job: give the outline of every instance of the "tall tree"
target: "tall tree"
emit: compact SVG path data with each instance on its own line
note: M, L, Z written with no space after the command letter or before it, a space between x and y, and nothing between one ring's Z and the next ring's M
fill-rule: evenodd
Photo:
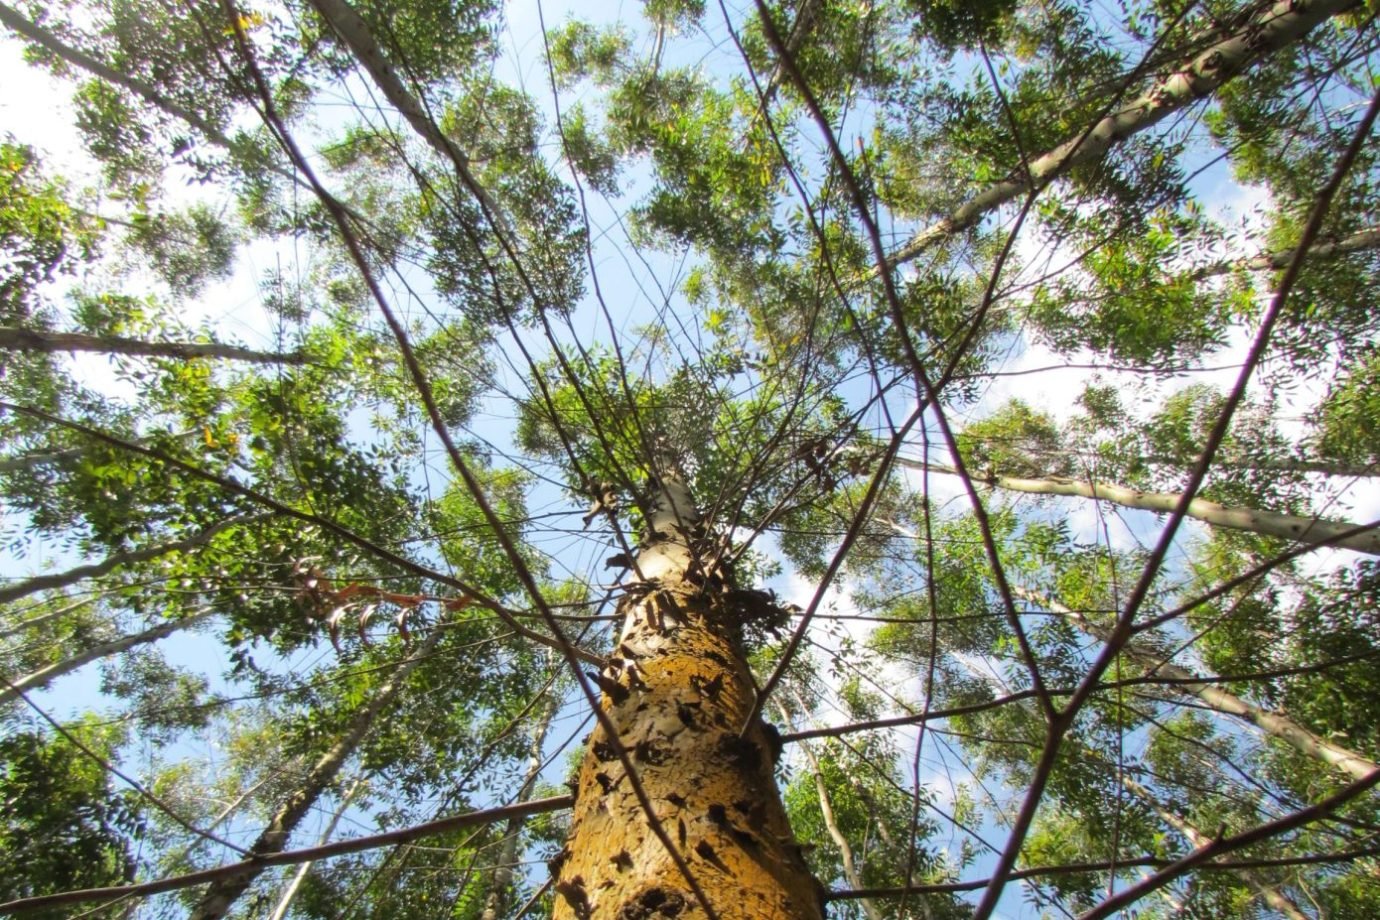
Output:
M454 0L67 0L0 4L5 72L23 56L50 122L8 125L0 144L0 473L8 582L0 587L5 810L0 913L317 917L970 917L1060 915L1375 916L1380 748L1377 545L1380 164L1374 139L1380 35L1371 6L1350 0L1133 0L1113 6L1020 0L711 4L650 0L634 12Z

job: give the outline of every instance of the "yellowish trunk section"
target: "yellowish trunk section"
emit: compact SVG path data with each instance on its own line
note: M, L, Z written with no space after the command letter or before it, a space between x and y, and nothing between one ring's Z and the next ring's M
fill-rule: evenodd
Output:
M760 720L742 739L738 734L753 705L753 688L737 637L742 620L759 612L737 592L703 591L682 580L669 587L663 585L641 598L624 600L627 625L604 677L603 705L634 763L657 814L719 918L741 920L823 920L822 889L811 876L794 841L772 773L780 745ZM579 776L571 830L565 847L553 862L557 920L634 920L706 916L686 880L652 829L602 728L597 728L590 738Z

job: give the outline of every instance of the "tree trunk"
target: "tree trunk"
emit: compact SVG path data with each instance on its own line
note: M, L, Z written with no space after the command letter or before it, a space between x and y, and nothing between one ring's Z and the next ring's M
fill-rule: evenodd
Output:
M1317 474L1331 477L1352 478L1380 477L1380 464L1291 457L1277 459L1218 457L1213 462L1213 469ZM1078 457L1087 461L1100 462L1104 459L1098 452L1091 450L1037 450L1029 450L1029 455L1043 460L1047 469L1054 470L1066 469L1070 457ZM1122 458L1113 458L1113 462L1137 462L1149 465L1181 470L1192 464L1196 457L1186 458L1168 455L1142 454L1138 456L1128 455ZM901 458L896 462L916 468L919 461Z
M307 361L302 353L285 353L263 352L241 347L218 343L174 342L152 342L115 336L99 336L80 333L44 331L0 326L0 349L45 352L88 352L137 356L178 358L182 359L209 358L244 361L254 363L300 365Z
M284 920L287 912L310 871L313 861L307 861L300 865L269 916L267 920ZM348 809L358 791L362 788L362 780L356 779L349 787L342 798L339 806L319 838L318 845L324 845L329 842L331 837L343 816Z
M1249 508L1224 506L1206 499L1196 498L1189 503L1186 515L1214 526L1230 528L1305 543L1347 548L1373 555L1380 555L1380 528L1344 537L1338 536L1360 526L1349 522L1285 514ZM1171 513L1180 501L1181 494L1145 491L1111 484L1081 481L1065 477L1025 478L992 474L981 480L992 487L1025 493L1099 499L1125 507L1161 513ZM947 466L902 460L903 465L948 475L957 475L957 470Z
M208 141L224 150L233 152L240 145L210 121L165 95L155 86L132 76L67 43L54 33L19 13L16 9L0 2L0 23L59 58L68 65L128 91L141 98L155 108L198 131ZM265 164L263 168L312 192L311 186L293 171L276 164Z
M60 450L43 451L2 458L0 458L0 473L16 472L31 469L37 466L78 458L85 452L85 448L69 448Z
M1167 824L1184 836L1195 849L1203 847L1211 842L1211 838L1201 832L1185 819L1163 807L1147 788L1124 774L1120 780L1125 788L1144 802ZM1259 895L1271 909L1290 920L1311 920L1299 908L1296 903L1280 891L1278 887L1249 869L1236 869L1232 873Z
M605 693L602 704L632 759L659 821L672 838L717 916L738 920L822 920L822 888L812 879L791 833L773 774L780 739L759 720L739 736L755 702L754 682L745 660L739 628L745 619L771 613L765 594L734 590L726 573L704 570L712 556L687 489L669 475L657 485L646 538L635 561L637 578L619 604L624 620L620 641L600 681ZM577 794L568 841L553 863L557 920L632 920L638 918L706 916L696 896L649 824L602 726L592 734L578 777Z
M368 732L379 712L394 701L411 671L429 654L444 633L441 628L434 629L415 654L400 664L386 682L379 687L370 703L356 713L337 742L317 760L302 785L284 800L250 849L250 858L278 853L284 849L293 831L332 782ZM191 914L192 920L218 920L226 915L234 903L250 886L262 871L263 867L255 867L211 884Z
M526 819L519 816L509 820L504 829L504 836L490 883L490 888L480 920L502 920L511 908L512 888L521 841L521 831ZM525 802L530 798L544 763L543 748L547 732L558 707L559 698L553 686L531 731L528 769L516 798L516 802Z
M63 463L80 458L88 451L88 447L80 447L40 449L27 453L0 458L0 473L18 472L49 464ZM178 439L201 436L204 432L200 428L171 435ZM137 439L132 443L141 444L147 443L147 439Z
M1191 273L1192 278L1199 280L1240 270L1254 271L1281 270L1287 267L1295 252L1294 247L1281 250L1263 253L1245 259L1223 260L1200 267ZM1339 239L1315 241L1306 254L1310 261L1320 261L1338 258L1352 253L1380 249L1380 229L1369 228Z
M346 0L311 0L313 6L353 53L363 69L386 98L408 122L416 133L430 145L442 158L451 162L465 187L478 201L497 234L512 241L513 232L509 218L483 186L474 178L467 153L443 133L430 112L409 90L395 64L389 61L364 20Z
M793 57L797 54L812 29L817 14L822 5L822 0L802 0L786 40L785 46L787 54ZM758 117L765 116L770 105L782 81L783 65L780 60L774 65L762 94L762 99L758 109Z
M52 621L59 619L81 608L95 603L96 598L88 597L56 608L45 613L36 615L26 620L19 621L0 630L0 641L8 640L21 633ZM42 601L29 607L28 609L42 605Z
M1249 19L1241 28L1195 55L1139 97L1099 121L1095 126L1032 160L1016 177L997 183L971 199L943 219L916 234L887 260L891 268L915 259L932 246L978 223L984 215L1030 191L1032 185L1047 182L1073 166L1096 160L1123 141L1198 102L1231 79L1293 43L1331 17L1357 6L1356 0L1321 0L1301 5L1297 0L1281 0Z
M1284 742L1302 753L1327 763L1358 780L1369 777L1380 765L1317 735L1286 715L1262 709L1207 681L1186 668L1164 661L1161 654L1128 641L1121 648L1122 653L1145 667L1150 675L1164 677L1171 681L1167 686L1178 693L1196 695L1213 710L1237 718ZM1104 642L1110 637L1110 630L1093 623L1084 616L1051 599L1017 586L1012 587L1014 594L1064 617L1079 629Z
M818 760L808 742L802 741L798 746L805 757L812 773L822 817L827 831L839 851L844 879L852 889L864 889L864 885L851 844L837 823L830 794ZM860 898L859 901L868 920L883 920L883 915L871 898ZM778 701L777 706L784 725L789 727L793 722L785 706Z
M144 631L94 646L84 651L21 677L0 688L0 706L7 704L21 694L44 687L55 679L90 663L164 638L173 633L193 626L210 618L217 612L209 609L194 615L166 622Z

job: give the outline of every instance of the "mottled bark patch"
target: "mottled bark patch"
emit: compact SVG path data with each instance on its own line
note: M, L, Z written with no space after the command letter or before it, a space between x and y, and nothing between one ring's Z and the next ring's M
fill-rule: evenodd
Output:
M679 892L658 886L646 889L635 895L622 905L617 915L617 920L646 920L650 918L679 916L685 909L687 905L686 897Z

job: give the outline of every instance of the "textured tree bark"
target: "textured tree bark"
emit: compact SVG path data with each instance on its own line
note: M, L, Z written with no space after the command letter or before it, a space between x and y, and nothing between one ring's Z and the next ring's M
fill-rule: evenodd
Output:
M760 720L739 735L756 699L741 640L741 624L747 619L774 613L764 593L734 590L729 575L716 569L713 542L705 539L687 490L668 475L659 483L646 538L635 560L636 579L621 602L624 623L619 643L599 681L605 692L602 702L657 812L718 917L740 920L822 920L824 891L810 875L792 835L773 775L780 740ZM706 914L650 825L602 728L591 735L578 777L571 829L565 846L553 861L557 920L637 920L666 917L702 917Z

